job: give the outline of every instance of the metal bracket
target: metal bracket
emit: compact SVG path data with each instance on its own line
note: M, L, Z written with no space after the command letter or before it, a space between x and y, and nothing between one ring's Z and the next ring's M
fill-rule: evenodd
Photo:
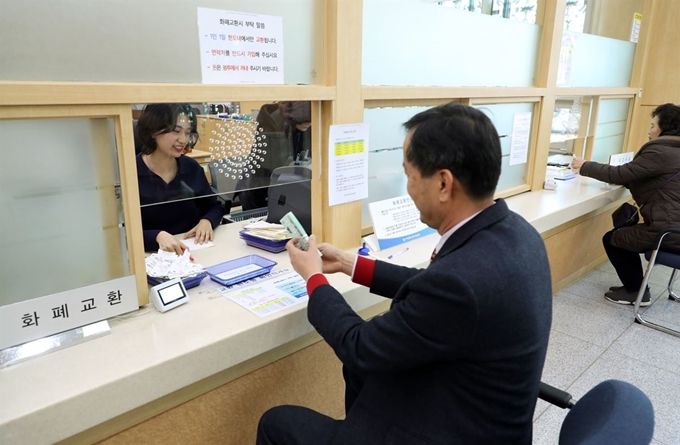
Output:
M52 352L110 334L110 328L107 320L97 322L67 331L15 346L0 350L0 368L2 368Z

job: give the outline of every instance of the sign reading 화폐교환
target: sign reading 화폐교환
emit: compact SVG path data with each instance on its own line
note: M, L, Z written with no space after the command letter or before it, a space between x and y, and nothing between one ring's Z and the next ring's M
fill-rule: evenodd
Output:
M281 17L202 8L197 8L202 80L203 84L284 84L283 68L283 37Z
M429 227L420 221L420 214L413 201L407 194L402 196L380 201L369 203L369 208L378 245L380 250L392 247L436 232L436 230Z
M138 309L137 288L134 274L124 277L20 302L0 307L0 350L83 326Z

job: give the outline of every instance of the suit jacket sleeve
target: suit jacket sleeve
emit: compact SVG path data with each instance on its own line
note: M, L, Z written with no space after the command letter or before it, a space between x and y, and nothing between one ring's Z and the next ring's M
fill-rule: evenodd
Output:
M161 230L151 229L153 230L143 230L144 247L145 251L157 251L159 248L158 241L157 243L156 239Z
M308 317L310 322L332 348L343 364L353 371L366 373L397 372L419 367L463 351L470 342L470 338L475 335L475 328L479 315L473 292L461 279L449 277L444 287L441 283L436 287L432 284L437 277L426 279L424 274L422 279L416 279L406 299L396 301L392 308L384 315L365 321L355 313L336 289L329 285L321 285L314 290L308 305Z
M374 276L378 278L373 280L370 289L371 293L387 298L393 298L401 286L409 279L423 272L423 269L412 268L391 264L384 261L376 261Z

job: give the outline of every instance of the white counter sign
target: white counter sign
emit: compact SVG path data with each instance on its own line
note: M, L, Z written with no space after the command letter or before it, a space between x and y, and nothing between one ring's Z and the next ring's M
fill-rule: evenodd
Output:
M377 238L377 250L381 250L395 246L430 234L435 233L435 229L429 227L420 221L420 214L413 201L408 195L404 195L395 198L369 203L369 208L376 238Z
M283 37L281 17L245 13L202 8L197 8L202 78L203 84L283 84Z

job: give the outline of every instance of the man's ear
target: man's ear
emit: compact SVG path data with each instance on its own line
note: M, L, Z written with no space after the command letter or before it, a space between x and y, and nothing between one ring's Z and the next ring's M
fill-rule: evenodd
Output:
M443 200L450 198L457 189L458 185L457 181L450 171L451 170L446 169L442 169L437 173L440 184L440 199Z

